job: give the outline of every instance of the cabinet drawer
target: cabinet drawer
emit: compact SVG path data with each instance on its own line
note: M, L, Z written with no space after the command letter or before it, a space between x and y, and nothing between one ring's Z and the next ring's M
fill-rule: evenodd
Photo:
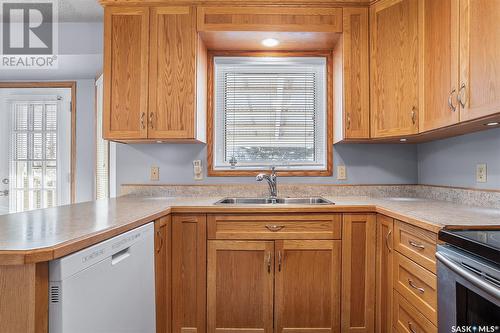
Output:
M435 257L437 238L436 234L432 232L404 223L400 221L396 221L394 228L395 229L394 236L395 236L394 243L396 249L399 253L403 254L425 268L436 274L436 261Z
M398 333L437 333L437 327L434 325L403 297L398 292L394 291L393 299L394 303L393 314L393 325Z
M434 324L437 324L437 279L435 275L407 258L400 254L396 254L394 258L394 275L395 289L423 314Z
M208 215L208 238L211 239L341 239L341 214L308 214L298 215L294 214L278 215L250 215Z

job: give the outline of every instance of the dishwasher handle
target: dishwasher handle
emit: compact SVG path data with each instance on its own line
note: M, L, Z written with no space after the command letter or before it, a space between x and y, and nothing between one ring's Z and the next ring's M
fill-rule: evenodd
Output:
M131 250L130 247L128 247L116 253L111 256L111 263L113 266L128 258L131 254Z
M500 289L473 274L469 272L465 269L454 262L447 256L439 252L435 253L436 258L449 269L466 280L485 292L497 298L500 298Z

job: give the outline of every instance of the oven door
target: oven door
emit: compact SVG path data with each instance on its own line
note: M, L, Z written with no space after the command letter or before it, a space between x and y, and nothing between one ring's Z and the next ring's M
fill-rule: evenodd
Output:
M499 267L464 251L458 250L450 245L439 246L436 254L438 278L438 324L439 332L500 332L500 272Z

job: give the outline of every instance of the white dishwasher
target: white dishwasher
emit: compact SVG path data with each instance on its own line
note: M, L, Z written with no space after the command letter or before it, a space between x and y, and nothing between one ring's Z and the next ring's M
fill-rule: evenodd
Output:
M108 240L49 263L49 333L155 333L154 235L154 223L149 223Z

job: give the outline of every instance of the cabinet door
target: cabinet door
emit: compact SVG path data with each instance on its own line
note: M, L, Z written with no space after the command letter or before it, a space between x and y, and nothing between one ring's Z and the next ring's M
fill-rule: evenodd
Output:
M478 118L500 112L500 2L488 0L460 0L460 83L461 87L459 96L463 104L461 112L461 121Z
M423 38L424 48L424 77L423 94L424 102L421 114L420 131L422 132L459 123L459 109L456 98L458 90L458 18L459 0L424 0L424 23L425 29Z
M155 274L156 296L156 333L171 333L171 301L170 303L171 295L171 266L171 217L167 216L160 219L155 222Z
M420 8L418 0L381 0L371 7L370 19L371 29L371 101L370 106L371 112L371 129L372 137L384 137L410 135L418 133L419 93L419 74L420 70L419 53L419 26L418 21Z
M162 7L152 8L151 13L150 81L150 98L148 119L149 123L148 137L154 139L194 139L195 115L196 84L195 80L196 64L196 16L194 7L185 6L183 7Z
M277 333L290 332L305 332L314 333L339 332L340 314L340 297L341 241L329 240L283 240L276 242L275 266L276 272L275 316Z
M208 333L221 332L252 332L273 333L273 295L274 273L274 241L208 241L207 300Z
M370 333L374 331L375 309L375 269L376 219L374 214L345 214L343 218L342 241L342 332L359 332Z
M145 7L105 7L104 40L104 88L103 135L104 139L143 139L147 137L146 117L147 113L148 93L149 21L149 9Z
M368 8L343 8L343 24L344 28L343 35L343 77L344 99L344 130L346 139L351 139L370 138L369 93L369 52L368 21Z
M393 291L393 285L392 281L393 277L392 271L393 267L393 219L382 215L377 215L376 264L376 333L392 333L392 313L393 309L392 305Z
M172 333L201 333L206 331L206 215L188 215L181 214L173 216L172 233Z

